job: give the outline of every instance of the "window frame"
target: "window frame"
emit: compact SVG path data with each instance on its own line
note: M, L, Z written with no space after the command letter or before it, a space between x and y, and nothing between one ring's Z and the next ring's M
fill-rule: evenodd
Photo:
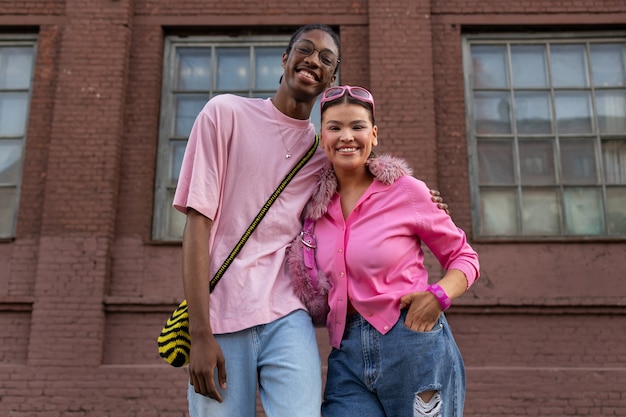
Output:
M252 57L254 47L279 47L286 50L290 39L290 35L273 35L259 34L233 37L222 35L177 36L177 35L166 36L164 42L163 71L157 152L155 175L153 213L153 218L151 236L152 241L176 243L181 242L181 237L168 234L170 206L168 195L175 188L175 184L170 184L170 174L172 170L170 146L171 141L187 141L189 137L176 137L174 130L174 98L176 93L180 91L174 88L176 73L176 48L209 48L234 47L249 46ZM253 70L250 76L250 85L247 93L248 97L258 97L262 95L273 96L278 88L279 80L276 80L276 90L252 90L255 81ZM208 93L209 99L216 95L231 91L221 91L216 94L215 83L215 76L211 76L211 88ZM213 58L211 64L213 70L217 67ZM201 92L197 90L185 90L185 93ZM251 69L256 63L251 59Z
M462 37L462 47L465 108L465 118L468 150L468 161L473 239L482 242L554 241L559 242L604 241L625 241L626 235L609 235L607 193L607 186L616 186L607 182L603 169L603 143L613 140L626 141L626 132L618 134L608 134L600 132L597 126L599 116L595 96L591 100L590 106L592 122L594 129L586 135L580 134L576 138L588 137L593 138L595 151L596 167L599 177L594 186L601 190L604 220L604 233L596 235L568 234L566 222L564 214L567 210L564 201L564 190L568 185L567 181L557 175L555 182L549 187L558 191L560 212L559 217L560 233L553 235L525 235L521 218L523 205L521 190L529 187L521 182L519 169L520 159L519 149L520 135L512 127L510 133L499 137L510 137L513 141L513 161L516 167L514 183L505 188L515 189L517 199L513 203L516 209L517 234L506 235L486 234L481 232L483 217L481 213L481 186L479 176L479 157L478 146L480 134L476 134L474 127L476 106L474 102L473 71L471 47L477 44L501 44L508 49L505 56L507 61L506 68L507 86L502 89L512 98L517 90L512 81L510 46L522 44L527 45L545 45L583 43L586 49L585 54L589 56L588 45L597 42L613 42L626 43L626 31L564 32L546 32L532 34L511 32L491 33L477 33L467 32ZM555 87L548 83L547 87L550 104L551 122L555 126L559 121L554 113ZM570 136L560 134L553 128L551 132L541 135L546 138L552 138L556 144ZM554 153L554 170L561 172L560 150ZM588 85L581 87L579 91L587 92L591 95L597 90L590 79ZM510 123L515 124L515 109L512 102L508 109ZM591 61L586 61L586 73L590 75ZM626 187L626 184L618 184L619 187ZM551 66L548 60L545 65ZM618 89L626 89L625 85Z
M38 36L35 34L26 34L0 33L0 48L7 47L30 47L32 51L29 81L28 88L8 88L0 89L0 92L26 92L27 102L24 117L24 126L22 135L14 135L0 136L0 141L7 140L22 140L22 145L19 160L18 174L16 183L0 183L0 189L15 189L14 204L14 212L12 213L11 226L8 234L4 235L0 229L0 241L10 241L14 240L16 236L18 216L21 196L21 191L23 180L27 139L34 81L36 68L35 69L38 49Z

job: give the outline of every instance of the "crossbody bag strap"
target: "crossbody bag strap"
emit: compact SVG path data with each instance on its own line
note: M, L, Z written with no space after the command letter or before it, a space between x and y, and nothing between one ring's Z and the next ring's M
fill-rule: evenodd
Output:
M315 258L316 246L316 238L314 234L314 226L315 222L310 218L306 218L303 223L303 228L300 237L302 243L303 255L303 261L312 286L314 291L318 291L318 271Z
M314 155L319 144L319 137L316 133L312 146L286 176L261 209L242 236L210 282L210 292L212 292L223 275L234 259L244 246L246 242L267 212L271 206L289 183Z

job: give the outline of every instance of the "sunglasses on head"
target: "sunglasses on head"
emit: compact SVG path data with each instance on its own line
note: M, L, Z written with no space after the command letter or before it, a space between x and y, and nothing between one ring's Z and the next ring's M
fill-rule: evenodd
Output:
M339 99L344 96L347 92L349 96L359 101L370 104L372 109L372 114L374 114L375 107L373 95L366 89L362 87L344 85L346 86L336 86L330 87L323 92L321 97L320 104L322 110L326 103Z

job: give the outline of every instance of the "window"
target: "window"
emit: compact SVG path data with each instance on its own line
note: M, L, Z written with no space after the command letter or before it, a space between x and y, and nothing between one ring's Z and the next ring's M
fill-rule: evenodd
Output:
M28 36L16 36L0 35L0 238L10 238L15 236L22 172L32 80L34 62L35 38Z
M167 37L165 44L164 71L160 122L153 230L153 239L165 241L181 241L185 217L171 207L187 139L196 116L208 100L217 94L232 93L250 97L270 97L276 92L282 75L281 58L288 44L289 36L256 36L248 37ZM312 116L312 120L319 120L319 112Z
M573 36L498 37L473 35L464 38L464 53L468 134L471 176L473 229L476 237L509 238L626 237L626 41L624 36L594 34L583 37Z

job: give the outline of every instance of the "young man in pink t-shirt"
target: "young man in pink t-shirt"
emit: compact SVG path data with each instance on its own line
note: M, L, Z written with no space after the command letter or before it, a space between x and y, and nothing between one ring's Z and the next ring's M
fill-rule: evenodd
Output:
M299 216L314 187L317 173L326 159L320 150L295 177L274 203L210 295L208 289L210 280L276 187L314 142L315 132L309 118L317 96L334 82L341 55L339 37L326 25L309 25L299 29L293 36L282 58L283 75L277 92L272 99L243 98L232 95L222 95L211 99L197 117L189 139L174 200L174 206L187 215L183 241L183 282L190 320L191 345L188 396L190 417L252 417L256 415L256 395L257 383L266 414L279 417L319 417L321 402L321 363L313 326L304 306L295 295L284 269L284 258L287 247L301 227Z

